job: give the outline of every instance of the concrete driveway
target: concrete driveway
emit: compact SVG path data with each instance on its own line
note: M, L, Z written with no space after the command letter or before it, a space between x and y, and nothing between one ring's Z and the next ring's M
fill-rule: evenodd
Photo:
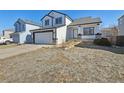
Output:
M3 59L14 56L25 53L33 51L43 47L53 47L53 45L41 45L27 44L23 44L25 45L21 45L14 47L2 49L0 49L0 59Z

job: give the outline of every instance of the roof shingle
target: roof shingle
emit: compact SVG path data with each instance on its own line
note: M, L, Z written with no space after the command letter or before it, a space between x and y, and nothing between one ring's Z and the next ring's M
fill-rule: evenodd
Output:
M101 23L102 22L100 18L99 17L97 18L87 17L83 17L85 18L80 18L73 21L69 26L80 25L88 24L93 23Z
M39 23L37 23L33 21L25 19L18 19L20 20L27 24L36 25L37 26L41 26L41 24Z

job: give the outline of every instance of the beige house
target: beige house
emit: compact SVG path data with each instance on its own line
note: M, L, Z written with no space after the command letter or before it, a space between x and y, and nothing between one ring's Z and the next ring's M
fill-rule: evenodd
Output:
M124 15L122 16L118 19L118 21L119 33L118 35L120 36L124 36Z
M124 15L122 15L118 20L119 34L118 32L117 41L117 45L124 46Z
M102 34L102 37L108 37L117 36L118 34L118 28L116 27L108 27L110 28L105 28L101 30Z
M68 37L69 39L78 38L80 37L82 39L95 39L96 38L96 34L101 33L99 27L102 22L100 18L99 17L95 18L89 17L83 17L85 18L80 18L73 21L68 27L68 35L69 33Z
M3 30L3 36L7 38L11 38L11 34L14 33L14 29L7 29Z
M107 38L112 44L116 44L118 33L118 28L116 27L108 27L110 28L105 28L101 30L102 34L103 39L104 38Z

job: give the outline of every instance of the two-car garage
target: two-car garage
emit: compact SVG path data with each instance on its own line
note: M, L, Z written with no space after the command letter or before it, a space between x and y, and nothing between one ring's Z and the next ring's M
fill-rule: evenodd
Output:
M33 32L33 39L34 43L39 44L52 44L53 42L53 30L48 30L50 31L45 31Z

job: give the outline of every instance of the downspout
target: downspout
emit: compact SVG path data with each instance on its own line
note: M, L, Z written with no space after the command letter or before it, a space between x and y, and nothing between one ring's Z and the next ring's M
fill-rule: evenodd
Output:
M58 28L55 28L55 43L56 45L58 41L57 37L57 33L56 29Z
M35 44L35 32L33 32L33 44Z

